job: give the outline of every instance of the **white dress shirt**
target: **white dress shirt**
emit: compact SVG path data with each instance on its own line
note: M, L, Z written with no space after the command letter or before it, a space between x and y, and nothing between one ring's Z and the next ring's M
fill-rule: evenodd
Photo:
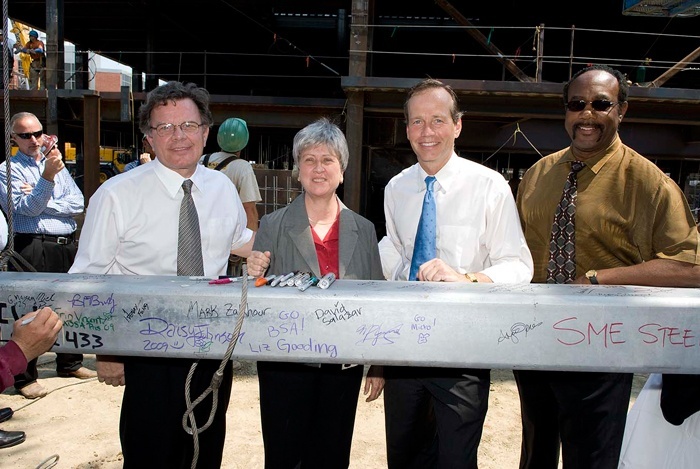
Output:
M166 167L157 159L152 162L107 180L91 197L79 241L79 249L69 273L153 275L176 275L179 211L184 194L181 186L184 178ZM225 275L230 251L246 244L254 233L246 228L246 216L234 185L221 173L198 165L191 178L193 182L192 193L199 219L204 269L205 276Z
M9 229L4 213L0 213L0 250L4 249L7 243L8 239Z
M533 261L522 231L514 199L510 187L500 174L482 165L460 157L453 153L444 167L435 175L434 194L437 212L437 257L459 273L484 273L496 283L528 283L533 274ZM390 280L408 280L416 233L426 188L425 179L428 175L417 163L392 178L385 188L384 201L387 235L395 251L390 253L386 242L380 251L384 272L391 272Z

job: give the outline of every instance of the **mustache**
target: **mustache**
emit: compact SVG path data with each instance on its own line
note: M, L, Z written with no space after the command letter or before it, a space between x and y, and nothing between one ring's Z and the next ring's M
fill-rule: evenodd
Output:
M572 140L576 140L577 136L577 133L580 127L584 125L588 127L593 127L601 131L598 140L596 141L600 141L602 139L604 128L604 126L600 124L577 124L573 126L572 139Z

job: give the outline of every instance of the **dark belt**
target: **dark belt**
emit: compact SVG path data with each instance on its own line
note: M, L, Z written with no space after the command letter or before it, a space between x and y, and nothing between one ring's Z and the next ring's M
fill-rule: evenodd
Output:
M305 365L318 368L331 369L339 369L344 371L344 370L359 366L358 364L329 364L325 363L321 364L315 363L317 364L305 364Z
M23 236L30 237L36 239L40 239L46 242L52 242L61 245L71 244L75 241L73 234L55 236L57 235L36 234L22 233L18 233L17 236L19 237Z

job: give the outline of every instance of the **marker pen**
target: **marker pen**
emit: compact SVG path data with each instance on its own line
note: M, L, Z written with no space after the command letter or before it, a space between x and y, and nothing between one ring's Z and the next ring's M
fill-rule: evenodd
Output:
M35 320L37 316L35 315L29 318L25 319L24 318L21 322L22 327L23 326L28 324Z
M330 272L328 273L322 277L318 283L318 287L322 288L323 289L327 289L334 282L336 278L334 272Z
M213 279L208 282L210 284L226 284L234 282L234 279L228 278L222 278L218 279Z
M299 287L311 278L311 274L307 273L304 273L299 277L295 279L294 286Z
M286 281L294 275L295 275L295 272L290 272L290 273L283 275L280 276L276 278L272 281L270 285L273 287L278 286L284 286L286 285Z
M305 274L302 272L300 272L298 273L286 281L286 286L295 286L296 280Z
M318 278L314 276L310 276L310 278L305 282L301 285L297 287L301 292L305 291L310 287L315 285L319 282Z
M269 275L266 277L261 277L257 278L255 282L255 286L258 287L266 285L273 281L276 277L276 275Z

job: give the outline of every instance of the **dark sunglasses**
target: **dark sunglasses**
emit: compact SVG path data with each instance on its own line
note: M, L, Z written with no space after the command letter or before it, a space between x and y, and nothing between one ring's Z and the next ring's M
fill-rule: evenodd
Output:
M43 130L39 130L40 131L33 132L15 133L13 134L21 139L26 140L32 139L31 138L33 137L37 139L41 137L43 134Z
M580 100L574 100L568 101L565 105L566 109L573 112L579 112L585 109L586 105L590 103L592 107L595 111L602 112L608 111L612 106L619 104L619 103L608 100L602 99L590 101Z

